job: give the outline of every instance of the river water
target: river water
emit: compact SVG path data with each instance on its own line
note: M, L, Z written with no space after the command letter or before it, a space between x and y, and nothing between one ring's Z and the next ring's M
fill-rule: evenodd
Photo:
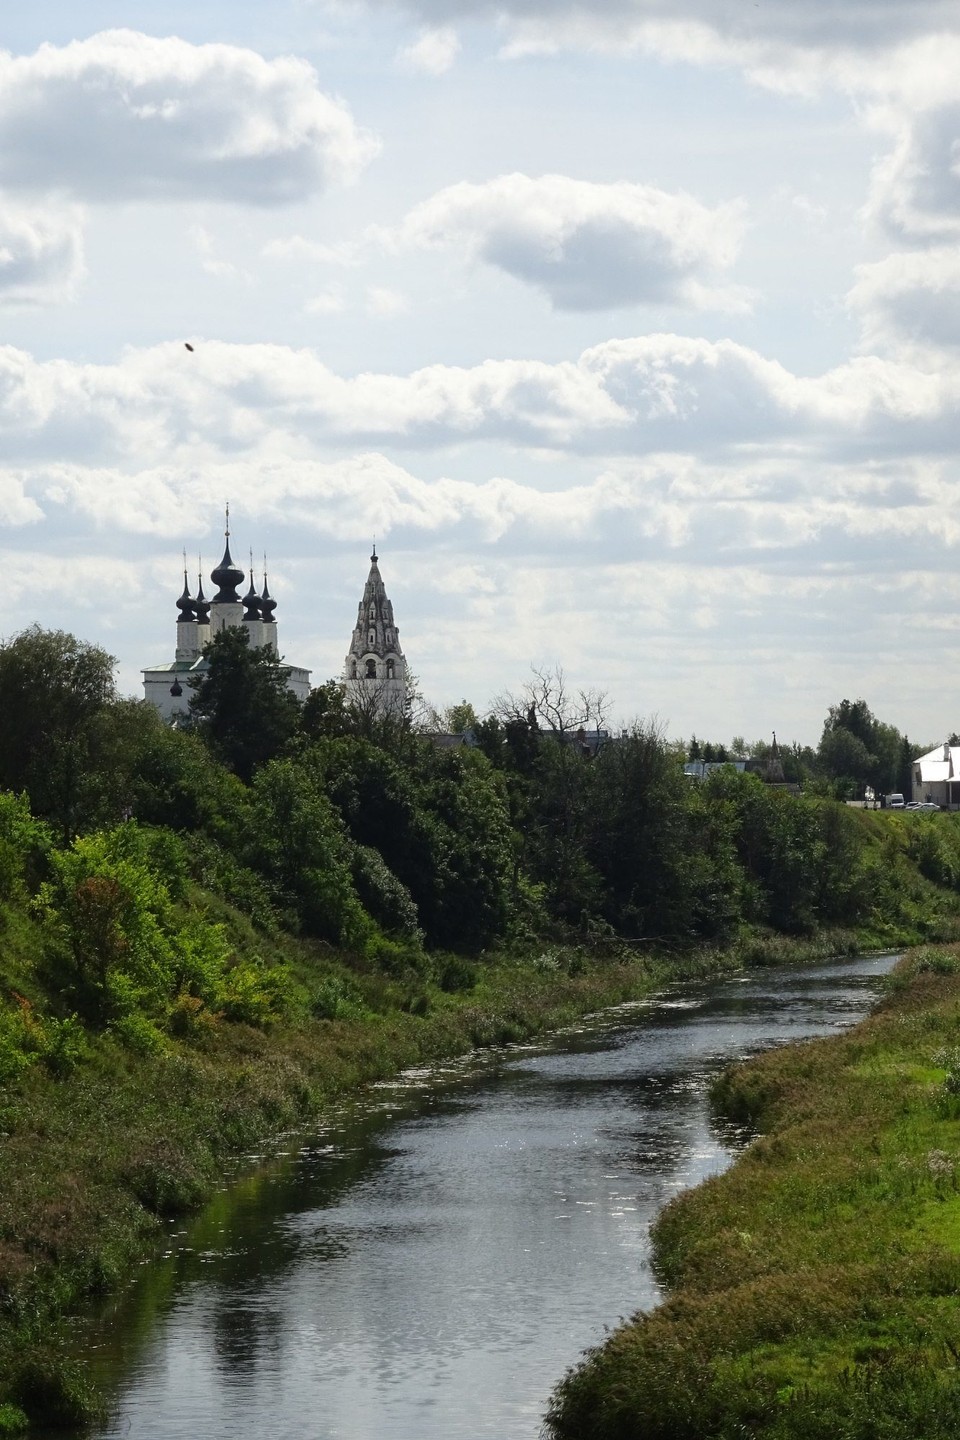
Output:
M622 1317L657 1303L658 1291L649 1266L648 1225L671 1195L727 1167L744 1137L711 1117L706 1091L721 1066L770 1046L848 1026L866 1014L894 957L887 956L674 987L642 1006L626 1007L535 1048L512 1047L381 1085L336 1114L324 1130L225 1190L188 1229L171 1234L170 1253L87 1327L85 1355L117 1398L113 1419L96 1436L161 1440L486 1440L536 1440L550 1390L570 1364Z

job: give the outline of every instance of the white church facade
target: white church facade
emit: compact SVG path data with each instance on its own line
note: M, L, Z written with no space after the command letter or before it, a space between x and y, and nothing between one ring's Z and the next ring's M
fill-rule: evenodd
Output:
M203 649L217 633L231 627L244 628L251 648L269 648L279 655L275 614L277 603L270 594L265 566L261 591L257 591L251 562L248 591L241 599L238 592L246 577L245 572L234 564L230 551L229 513L223 558L209 576L216 588L211 601L206 599L200 574L196 598L190 595L187 573L184 567L184 591L176 603L178 612L176 648L173 661L144 668L144 697L157 708L163 718L171 722L189 715L189 703L194 687L206 668ZM300 701L305 700L310 691L310 669L284 663L288 687Z
M211 600L206 600L200 573L195 597L191 595L185 566L183 592L175 604L178 612L174 660L143 669L144 695L171 724L188 717L193 688L206 669L203 649L217 633L232 626L245 629L251 649L266 647L279 655L275 614L277 603L270 594L264 565L262 588L258 591L251 562L248 589L241 599L239 589L249 577L231 559L228 510L223 559L208 577L216 587ZM347 700L368 712L403 717L408 711L408 674L391 603L385 591L375 548L342 676ZM310 694L310 669L283 662L288 687L301 703Z

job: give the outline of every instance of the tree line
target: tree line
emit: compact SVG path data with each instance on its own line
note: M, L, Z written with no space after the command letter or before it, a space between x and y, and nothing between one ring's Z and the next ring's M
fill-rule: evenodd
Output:
M562 676L544 674L481 721L465 703L454 717L470 727L472 743L437 748L408 722L350 705L336 682L316 688L302 707L286 689L282 665L269 650L251 650L239 629L214 637L185 729L165 725L150 705L117 696L110 656L70 635L33 628L0 646L0 713L4 718L0 787L28 798L31 815L46 826L50 850L81 852L84 861L47 863L47 904L76 909L80 886L89 933L109 929L135 865L176 891L184 873L243 909L259 925L284 927L385 967L403 968L431 950L475 956L491 948L556 934L666 948L728 943L747 925L801 935L825 926L855 926L896 905L896 869L867 844L853 817L823 793L797 796L726 768L696 785L683 772L684 755L651 724L637 724L597 750L584 742L583 724L602 720L602 696L566 694ZM845 703L829 715L817 763L849 771L853 761L877 781L903 742L873 720L863 702ZM93 844L89 836L125 825L170 833L174 845Z

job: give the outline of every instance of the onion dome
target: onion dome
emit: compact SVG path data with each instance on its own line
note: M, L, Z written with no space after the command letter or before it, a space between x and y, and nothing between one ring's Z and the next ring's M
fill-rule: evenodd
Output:
M224 554L219 565L211 573L210 578L219 587L211 602L215 604L230 603L240 603L240 598L237 593L237 588L242 582L245 573L235 565L229 550L229 534L226 539Z
M277 607L277 603L270 595L268 587L266 568L264 569L264 582L263 589L260 600L260 607L263 623L275 623L274 611Z
M183 689L179 682L179 678L175 678L173 684L170 688L170 695L176 698L182 697Z
M209 614L211 602L207 601L204 595L202 584L202 577L198 575L198 594L193 606L196 616L197 623L201 625L205 625L209 623Z
M261 600L255 589L252 569L251 567L249 588L243 599L244 610L243 621L261 621Z
M181 596L176 603L179 612L178 623L193 622L196 618L194 602L190 596L186 570L184 570L184 588Z
M275 623L275 617L273 613L277 607L277 602L271 597L265 580L263 590L260 601L260 606L264 623Z

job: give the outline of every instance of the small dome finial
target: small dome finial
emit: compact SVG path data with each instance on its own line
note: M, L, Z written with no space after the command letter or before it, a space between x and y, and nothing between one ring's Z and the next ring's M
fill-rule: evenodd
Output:
M267 562L266 554L264 553L263 561L264 577L263 589L260 599L260 607L263 623L275 623L274 611L277 607L277 603L270 595L268 585Z

